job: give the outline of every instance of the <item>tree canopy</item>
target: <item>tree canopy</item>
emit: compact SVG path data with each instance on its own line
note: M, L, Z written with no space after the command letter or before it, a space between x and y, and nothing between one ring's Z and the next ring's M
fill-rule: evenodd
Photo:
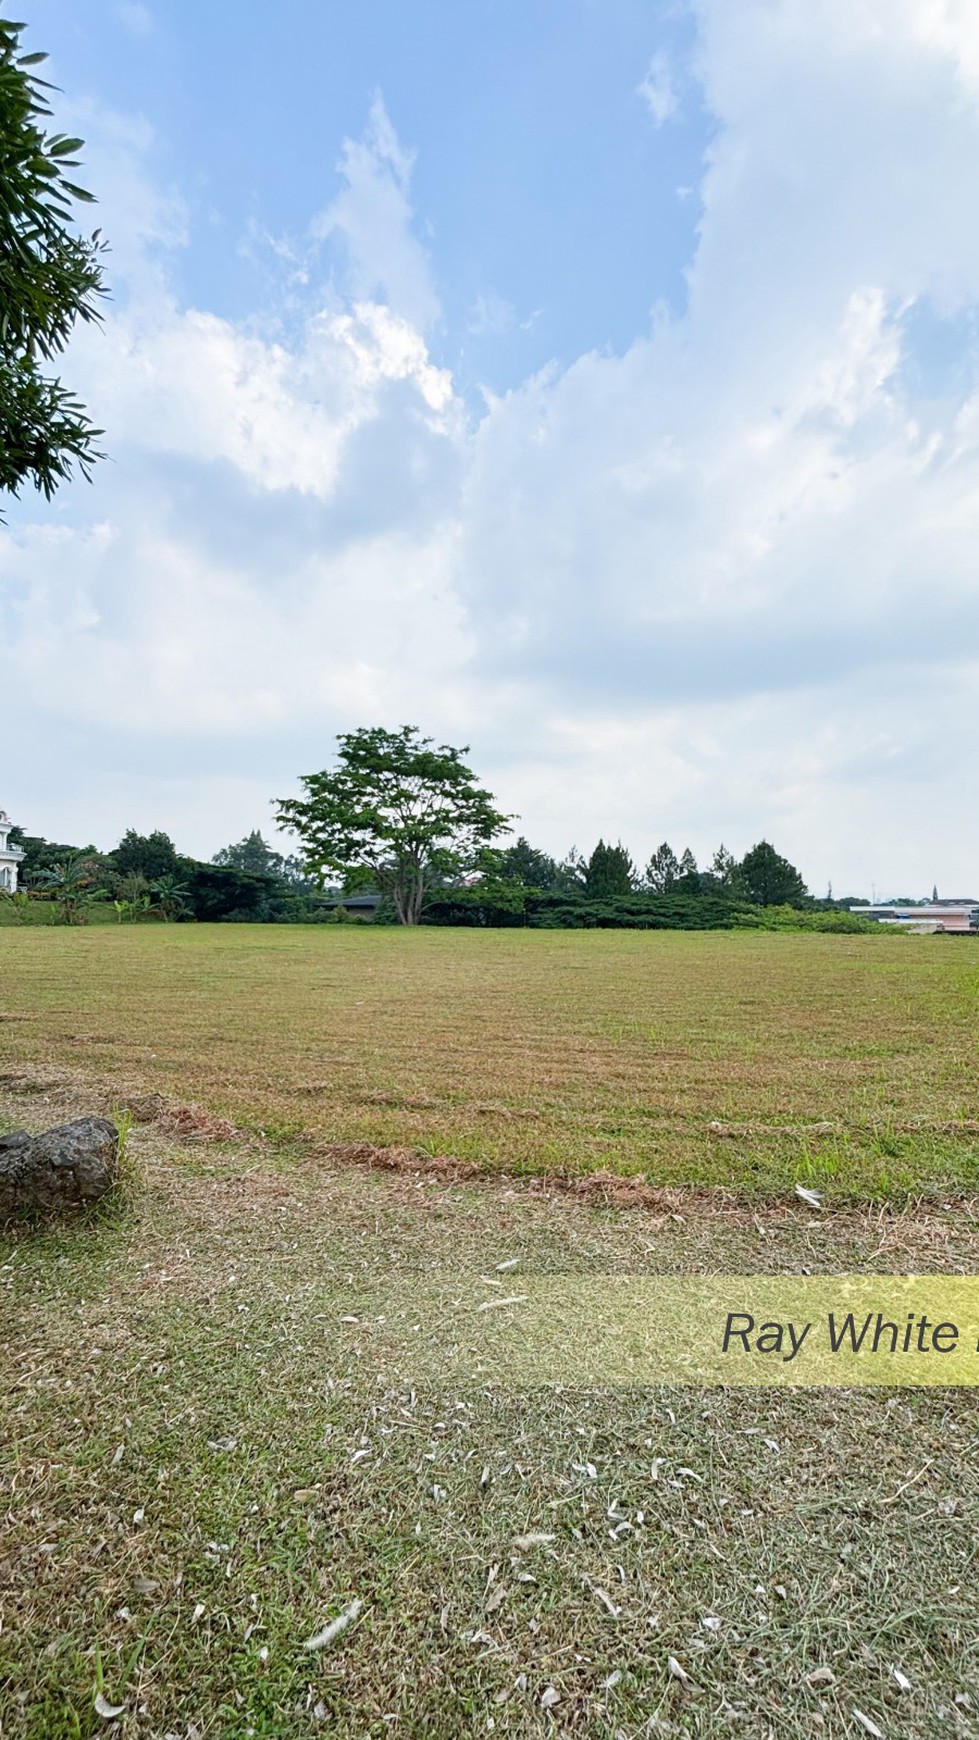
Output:
M143 837L135 829L128 829L110 856L119 875L138 873L150 881L166 876L177 875L181 867L179 854L169 835L158 829Z
M648 888L655 893L668 893L673 889L681 873L680 862L668 842L663 842L652 855L645 870L645 881Z
M524 836L519 836L514 844L499 853L497 875L501 880L517 882L531 888L548 889L555 885L559 876L559 868L555 860L548 854L532 846Z
M240 841L220 849L211 859L212 865L234 869L257 875L271 876L298 888L304 888L308 885L300 862L297 858L279 853L266 842L259 830L254 830Z
M43 370L64 349L75 323L99 320L98 298L105 292L100 258L102 246L97 232L86 240L72 230L74 204L91 202L93 196L70 179L82 141L59 133L44 134L43 123L51 114L45 95L52 88L33 71L47 56L20 52L22 25L0 18L0 489L16 495L28 480L49 498L76 464L85 476L98 455L95 444L101 432L90 425L84 408L59 380Z
M737 878L740 889L748 900L760 906L785 905L797 905L806 899L807 891L801 874L788 860L778 854L769 842L762 840L746 854L737 867Z
M509 829L509 818L496 809L491 792L480 787L463 757L469 753L421 736L416 726L406 726L394 733L377 726L339 735L336 767L301 777L304 797L277 800L276 823L298 835L307 867L321 879L329 872L342 877L347 888L373 884L392 901L401 924L418 924L426 894L436 884L476 866L481 848Z
M584 889L588 898L602 900L631 894L635 886L635 867L628 851L621 843L613 846L600 839L588 861L584 877Z

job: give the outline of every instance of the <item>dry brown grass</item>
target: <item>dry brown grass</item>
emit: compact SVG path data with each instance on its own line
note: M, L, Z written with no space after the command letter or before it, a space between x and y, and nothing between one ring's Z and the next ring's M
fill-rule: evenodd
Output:
M473 932L226 926L4 932L2 1062L25 1090L62 1072L116 1084L119 1093L164 1096L277 1140L360 1143L445 1156L491 1170L645 1175L655 1185L716 1184L772 1193L800 1179L842 1196L969 1188L979 1180L979 1082L974 1065L979 960L968 940L749 934Z

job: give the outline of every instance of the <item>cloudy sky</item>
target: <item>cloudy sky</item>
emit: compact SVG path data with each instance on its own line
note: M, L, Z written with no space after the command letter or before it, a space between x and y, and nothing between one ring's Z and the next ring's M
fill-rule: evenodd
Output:
M33 833L109 847L127 826L167 829L181 848L205 857L257 825L270 832L269 801L330 760L335 733L362 725L416 723L437 739L472 745L472 763L534 842L558 853L620 836L641 862L663 837L705 859L721 840L738 853L765 835L800 866L814 892L975 894L979 876L975 730L979 669L979 12L973 0L473 0L281 0L273 8L228 0L34 0L28 46L51 51L59 124L82 133L114 290L103 329L76 340L65 368L104 430L108 462L49 506L31 494L12 507L0 535L0 803Z

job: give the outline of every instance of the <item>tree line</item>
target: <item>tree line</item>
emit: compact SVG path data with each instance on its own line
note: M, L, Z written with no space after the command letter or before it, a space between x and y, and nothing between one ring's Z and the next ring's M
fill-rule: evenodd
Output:
M351 922L345 900L370 893L374 922L496 927L523 925L538 928L732 928L745 925L855 929L865 925L830 900L813 900L799 870L763 839L738 859L722 844L704 869L687 847L679 855L664 841L640 870L625 846L600 839L587 858L575 849L557 860L521 835L510 846L499 843L516 818L504 814L464 760L469 750L436 744L411 725L394 732L377 727L340 735L334 765L301 779L302 796L275 800L276 821L298 839L294 856L276 852L257 829L204 863L180 854L167 833L128 830L112 852L64 846L12 829L11 840L23 848L23 893L11 898L25 919L32 900L52 903L65 923L83 922L97 905L119 921Z
M92 845L80 847L46 840L15 827L10 830L10 843L22 849L18 894L6 896L3 903L9 917L28 922L55 914L65 923L78 924L100 915L120 923L188 921L225 922L313 922L328 916L319 885L304 872L298 859L276 852L256 830L241 841L221 849L208 864L180 853L167 833L159 829L144 835L130 828L111 852L103 853Z

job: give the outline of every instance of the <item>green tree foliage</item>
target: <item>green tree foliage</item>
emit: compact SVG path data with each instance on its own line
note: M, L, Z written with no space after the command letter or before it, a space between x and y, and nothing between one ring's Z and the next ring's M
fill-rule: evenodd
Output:
M275 851L264 839L260 831L254 830L241 841L225 847L215 854L211 861L216 866L241 870L252 874L273 876L294 887L309 887L300 862L296 857L288 857Z
M606 900L629 895L633 892L636 880L635 867L628 851L621 843L613 846L600 839L588 861L584 877L584 891L589 900Z
M230 867L184 861L181 866L181 879L188 888L188 909L197 920L207 922L288 922L311 915L275 878Z
M189 910L190 889L178 876L169 873L159 877L150 884L150 891L155 906L166 923L184 915Z
M529 888L545 890L555 886L559 875L559 867L554 859L545 853L532 847L525 837L520 836L513 845L498 854L496 874L501 881L520 883Z
M49 893L59 908L65 923L72 924L83 922L84 909L96 891L97 876L92 864L81 853L72 853L41 874L40 883Z
M669 893L675 887L680 875L680 862L668 842L663 842L651 856L644 873L645 884L650 891L659 894Z
M737 881L737 861L723 843L716 850L708 873L715 885L723 889L732 889L736 887Z
M19 880L25 888L38 888L51 887L46 879L49 872L65 862L76 858L92 865L106 866L106 860L101 857L94 845L80 847L66 843L51 842L40 836L27 835L20 826L10 828L9 843L22 849L24 854L20 867Z
M798 906L806 900L807 892L802 876L789 861L779 855L768 841L762 840L748 852L737 867L737 879L746 899L754 904L765 907L779 905Z
M156 830L145 836L140 835L133 829L128 829L110 856L116 870L120 876L139 874L151 883L165 876L177 876L181 869L181 859L171 838L164 831Z
M277 800L276 823L299 836L307 868L321 879L330 871L352 888L356 879L375 885L391 900L401 924L418 924L427 891L476 864L480 850L508 828L508 818L496 809L490 792L478 786L474 775L462 759L469 751L435 744L412 726L393 733L377 726L338 736L337 766L301 778L305 797Z
M92 196L70 179L82 141L59 133L45 134L50 86L33 71L47 56L21 53L22 24L0 19L0 489L15 494L29 481L49 499L76 464L85 476L98 456L95 445L101 431L92 427L80 402L45 367L64 349L76 321L90 322L99 319L98 299L105 291L99 258L102 247L97 233L86 240L72 230L74 205L91 202Z

